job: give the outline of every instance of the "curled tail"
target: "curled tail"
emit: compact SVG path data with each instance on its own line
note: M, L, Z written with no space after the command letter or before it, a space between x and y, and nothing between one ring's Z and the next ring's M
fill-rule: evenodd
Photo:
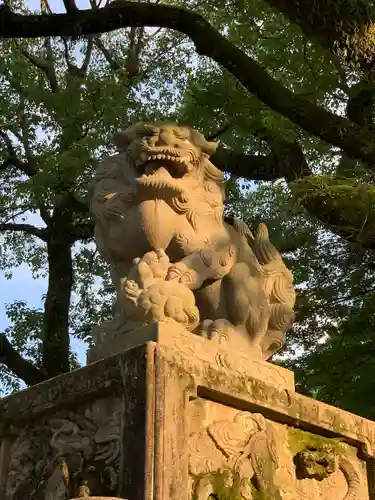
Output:
M265 279L265 290L269 300L270 306L270 317L268 325L268 330L262 342L262 349L265 358L268 358L283 346L285 339L285 333L291 326L294 320L294 313L293 309L295 304L296 296L293 284L293 277L291 272L285 265L281 255L274 245L270 242L268 229L265 224L260 224L255 234L250 230L246 223L235 217L228 216L225 221L232 226L247 242L254 254L261 268L261 271Z
M339 462L339 467L342 472L343 473L348 484L348 490L346 495L343 500L361 500L363 494L362 481L361 483L362 475L359 470L359 465L355 463L347 457L341 455Z

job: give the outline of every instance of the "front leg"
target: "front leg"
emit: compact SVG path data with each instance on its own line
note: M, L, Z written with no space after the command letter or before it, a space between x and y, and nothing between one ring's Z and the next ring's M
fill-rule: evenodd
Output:
M207 277L209 270L200 257L199 253L193 253L180 261L171 265L168 270L166 278L167 281L175 280L193 290L200 288Z
M166 280L176 280L194 290L199 289L206 280L214 280L222 278L229 273L235 262L236 258L236 250L235 246L226 240L218 238L213 244L206 245L202 250L194 252L185 257L180 261L171 265L167 274Z

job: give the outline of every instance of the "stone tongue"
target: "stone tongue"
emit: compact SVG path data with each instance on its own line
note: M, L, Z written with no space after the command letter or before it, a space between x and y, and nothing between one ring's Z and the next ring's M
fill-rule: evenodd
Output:
M154 171L152 175L155 177L155 176L160 177L171 177L171 175L167 168L163 167L164 166L159 166L159 164L156 165L156 170ZM152 166L153 168L153 165Z

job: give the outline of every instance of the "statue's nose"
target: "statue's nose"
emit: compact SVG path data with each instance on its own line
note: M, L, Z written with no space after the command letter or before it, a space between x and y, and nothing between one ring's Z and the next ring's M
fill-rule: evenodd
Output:
M168 132L164 131L161 131L161 132L156 143L156 146L167 146L173 144L175 137L174 139L173 135Z

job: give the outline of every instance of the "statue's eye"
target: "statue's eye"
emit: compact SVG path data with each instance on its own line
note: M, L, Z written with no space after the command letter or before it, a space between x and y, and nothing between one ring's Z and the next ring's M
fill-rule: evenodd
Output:
M136 135L139 137L143 137L148 138L146 137L151 137L158 134L159 129L156 127L151 125L147 125L147 124L142 127L139 127L136 131Z
M188 130L183 128L178 128L174 129L174 135L179 139L184 141L189 142L188 137L189 139L189 135L190 135Z

